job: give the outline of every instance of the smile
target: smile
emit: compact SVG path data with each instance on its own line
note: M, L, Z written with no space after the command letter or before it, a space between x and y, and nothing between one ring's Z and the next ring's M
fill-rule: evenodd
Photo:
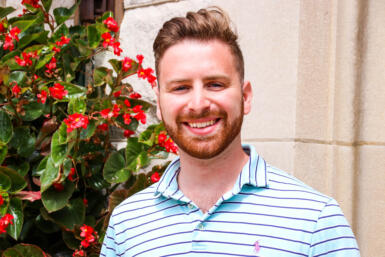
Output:
M203 128L208 127L213 125L218 121L216 120L209 120L211 121L199 122L187 122L187 125L192 128Z

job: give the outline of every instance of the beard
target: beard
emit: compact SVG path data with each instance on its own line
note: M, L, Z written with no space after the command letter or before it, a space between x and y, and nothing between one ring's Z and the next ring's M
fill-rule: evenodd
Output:
M222 153L233 141L240 133L243 121L243 102L240 100L240 114L230 121L226 112L222 110L215 112L211 112L208 110L204 110L200 113L190 113L182 115L178 115L176 119L176 125L174 125L164 122L165 127L169 135L179 148L191 156L200 159L210 159ZM189 132L185 131L183 120L191 120L205 118L208 117L219 117L221 124L217 124L221 127L212 135L205 136L195 135L191 135Z

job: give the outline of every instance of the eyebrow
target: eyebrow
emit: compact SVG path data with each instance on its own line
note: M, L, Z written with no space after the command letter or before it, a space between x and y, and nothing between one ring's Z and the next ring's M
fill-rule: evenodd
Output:
M228 76L222 75L215 75L211 76L205 77L204 76L203 81L218 80L225 80L226 82L231 80ZM166 85L182 83L190 82L193 80L189 79L174 79L167 82Z

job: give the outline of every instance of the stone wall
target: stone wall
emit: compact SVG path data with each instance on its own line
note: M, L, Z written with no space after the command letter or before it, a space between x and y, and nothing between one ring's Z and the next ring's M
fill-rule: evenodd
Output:
M228 11L238 30L241 47L245 56L246 79L251 81L254 91L253 110L246 118L242 133L244 141L254 144L259 152L269 163L294 175L318 190L337 199L354 230L363 256L385 256L385 225L383 219L385 212L385 92L385 1L349 0L332 1L300 0L150 0L124 0L124 16L121 26L120 40L125 55L133 57L140 52L145 56L144 65L153 67L152 43L163 22L174 16L183 15L188 11L213 5L217 5ZM150 100L154 101L154 94L149 89L148 84L135 81L136 89ZM74 0L53 1L55 5L64 4L69 7ZM107 54L98 61L104 62L111 56ZM11 6L16 1L1 0Z

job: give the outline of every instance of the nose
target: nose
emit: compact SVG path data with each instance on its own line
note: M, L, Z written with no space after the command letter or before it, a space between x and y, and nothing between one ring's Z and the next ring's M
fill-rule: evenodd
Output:
M207 95L202 86L194 86L192 90L191 89L190 97L188 105L189 110L196 113L200 113L204 111L205 110L209 109L210 102Z

